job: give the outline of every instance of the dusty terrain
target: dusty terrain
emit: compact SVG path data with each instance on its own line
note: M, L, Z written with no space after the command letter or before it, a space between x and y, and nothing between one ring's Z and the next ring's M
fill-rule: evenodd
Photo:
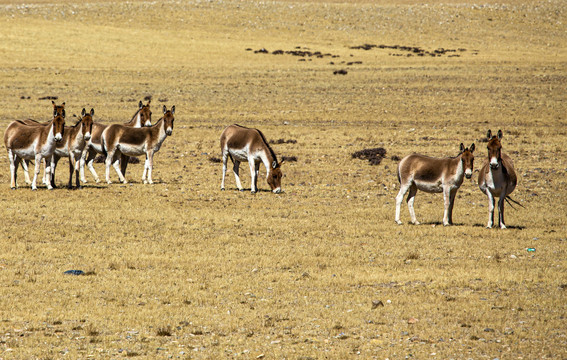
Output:
M0 359L206 358L329 359L361 358L524 359L567 357L566 318L566 146L567 18L563 1L529 2L383 2L202 1L130 2L1 2L0 8L0 126L4 129L13 119L49 120L52 96L65 103L71 126L83 107L95 109L95 121L109 124L129 121L141 99L152 98L153 121L159 119L163 105L176 106L175 129L155 158L153 186L141 184L142 164L128 166L129 184L95 184L91 175L82 190L64 190L68 176L66 159L59 163L57 179L60 189L31 191L20 172L20 189L11 190L7 154L0 156L0 198L3 222L0 233ZM394 199L399 189L395 171L398 160L413 151L432 156L457 156L460 142L477 146L474 179L463 182L454 210L455 227L442 227L443 196L418 192L415 203L419 226L412 226L404 203L401 227L394 223ZM278 156L297 159L283 164L283 195L272 194L262 179L259 193L238 192L230 173L226 191L220 192L219 135L225 126L234 123L262 129ZM506 209L507 230L486 229L487 201L475 182L486 151L486 130L504 130L503 148L514 160L520 180L513 197L526 208ZM377 166L351 156L359 150L385 148L386 155ZM245 188L251 184L245 165L240 171ZM71 269L85 271L80 277L63 273ZM104 175L102 164L94 164L100 176Z

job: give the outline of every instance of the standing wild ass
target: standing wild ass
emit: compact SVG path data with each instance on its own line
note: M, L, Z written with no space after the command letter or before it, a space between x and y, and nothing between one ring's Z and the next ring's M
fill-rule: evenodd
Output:
M164 116L154 125L150 127L134 128L123 125L115 124L109 126L102 132L102 147L106 157L106 181L110 185L110 166L113 165L118 175L121 182L127 183L124 175L118 167L119 157L135 156L146 155L146 157L142 179L143 183L147 183L152 184L153 156L160 148L166 137L172 135L174 119L175 105L169 111L164 104L163 109Z
M97 154L103 154L101 143L101 137L102 133L109 125L97 123L93 123L91 138L87 144L84 152L80 159L80 178L83 183L87 182L84 169L86 163L87 166L94 178L96 183L100 182L99 177L94 168L93 164ZM130 121L122 125L135 128L140 128L144 126L151 126L151 118L150 101L144 106L141 100L139 103L139 108ZM127 157L121 160L122 174L125 174L128 161Z
M74 127L66 127L62 141L57 143L55 150L51 159L51 178L47 180L50 182L52 187L56 187L55 182L55 172L57 164L61 157L68 157L69 161L69 181L67 186L70 190L72 187L72 181L73 173L76 173L76 184L77 188L80 188L79 175L79 161L86 146L91 137L93 123L94 109L91 109L90 113L85 112L87 111L83 107L80 119Z
M506 228L504 220L504 200L510 199L509 195L514 191L517 183L517 178L511 158L501 151L502 147L501 142L503 135L501 130L498 131L497 136L492 136L491 130L488 130L487 137L489 141L487 146L488 152L488 157L484 160L483 165L479 173L478 183L481 191L487 195L489 203L489 215L487 228L492 228L494 219L494 213L495 197L499 197L498 205L499 217L499 225L502 229Z
M14 121L9 124L4 135L4 142L7 150L10 163L11 179L11 189L17 188L17 168L21 160L35 160L35 166L34 177L31 186L33 190L37 190L37 178L40 171L40 166L42 159L45 159L47 164L45 170L49 177L51 171L50 166L50 159L56 147L56 143L61 141L64 134L65 116L65 112L59 113L54 108L54 118L46 125L27 125L21 121ZM50 182L47 189L52 189Z
M402 201L407 191L409 190L407 201L412 224L419 224L416 218L413 203L418 189L430 193L438 193L443 192L444 200L444 208L443 225L453 225L452 213L456 194L463 181L464 176L469 180L472 176L474 157L473 153L475 149L474 143L467 149L461 142L459 155L452 158L436 158L415 154L407 156L401 160L398 166L397 173L400 184L400 190L396 198L396 208L395 219L396 223L401 224L400 217L400 209Z
M229 156L233 163L233 170L237 187L241 191L243 191L239 176L239 167L241 162L248 162L251 174L251 193L257 192L257 182L260 164L263 163L267 171L267 181L271 189L275 193L281 193L281 180L282 176L281 167L282 162L278 163L276 155L269 145L261 131L234 124L225 128L221 135L220 140L223 164L222 175L221 190L225 190L225 179L227 167L227 160Z

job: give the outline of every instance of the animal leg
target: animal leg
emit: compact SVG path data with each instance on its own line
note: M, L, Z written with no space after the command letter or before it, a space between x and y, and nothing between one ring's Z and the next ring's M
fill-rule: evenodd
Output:
M48 185L49 182L51 185L51 179L47 174L45 171L48 165L48 161L49 161L51 165L51 158L47 159L43 159L42 162L44 166L44 175L42 179L43 184ZM53 169L53 166L51 166L51 169Z
M397 196L396 197L396 205L395 218L395 222L400 225L403 223L400 220L401 203L402 203L404 197L410 186L410 184L400 184L400 190Z
M24 175L26 184L31 184L31 180L29 174L28 165L29 167L29 160L25 159L24 158L21 162L22 167L24 171Z
M93 176L95 180L96 184L100 182L100 179L94 168L93 164L97 154L95 150L89 150L87 154L87 156L86 161L82 159L82 170L83 182L85 183L87 182L84 174L84 169L85 161L89 170Z
M499 225L501 229L506 229L506 226L504 220L504 206L506 195L505 196L506 192L505 189L504 189L501 194L501 196L499 199L498 203L499 221Z
M113 158L114 152L110 153L109 151L105 160L106 175L106 180L108 184L110 184L112 183L110 179L110 167L113 161Z
M8 149L8 155L10 163L11 184L10 182L11 189L15 189L17 188L16 177L17 173L17 169L19 162L16 155L14 154L13 153L11 149Z
M121 157L120 162L121 168L121 172L124 177L125 177L128 164L129 160L129 156L122 154Z
M240 190L238 191L243 191L242 185L239 176L239 171L240 161L234 160L233 161L233 170L237 187Z
M251 193L256 193L257 191L257 179L255 167L256 167L255 163L253 159L249 159L249 164L251 175Z
M55 179L55 172L57 164L60 159L60 157L54 154L51 158L51 170L49 178L49 182L53 188L56 188ZM48 176L47 175L47 171L45 171L45 173L44 177ZM47 161L46 159L46 163L47 165Z
M48 180L47 187L50 191L51 190L54 188L52 184L52 179L51 175L52 171L51 162L47 159L45 159L45 168L44 172L45 172L47 178L51 180L49 182ZM39 168L38 166L38 170L39 172ZM53 182L54 184L54 179Z
M450 200L448 212L448 221L449 225L453 225L453 220L452 216L453 210L454 205L457 191L457 189L453 189L451 192L450 196Z
M34 172L34 176L31 184L32 190L37 190L37 178L40 171L41 157L40 155L36 155L35 160Z
M222 169L222 173L221 190L225 190L225 180L227 168L228 152L223 150L222 153L222 160L223 164Z
M150 152L148 156L148 161L147 159L148 167L148 178L147 182L150 184L153 184L152 176L153 166L153 152Z
M489 228L492 228L493 224L494 213L494 209L495 201L493 196L491 192L487 189L485 191L488 197L488 207L489 213L487 226L485 227Z
M112 164L119 178L119 181L125 184L127 183L127 182L124 176L121 172L120 167L120 163L119 154L117 153L115 153L112 159Z
M413 204L414 204L415 196L417 192L417 187L414 183L409 189L409 193L407 199L408 208L410 213L411 222L415 225L421 224L417 221Z
M258 189L257 186L258 179L259 177L259 173L260 163L256 163L255 166L255 180L254 185L256 189Z

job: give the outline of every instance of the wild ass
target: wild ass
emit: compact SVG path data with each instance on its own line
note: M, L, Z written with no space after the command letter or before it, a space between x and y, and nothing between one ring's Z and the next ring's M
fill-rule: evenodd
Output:
M28 184L32 184L29 175L29 160L26 159L21 161L21 164L24 171L25 182ZM54 118L57 113L65 117L65 101L61 105L57 105L52 99L52 104L54 109L53 114ZM40 125L47 126L51 124L51 121L41 123L35 120L31 119L26 119L24 120L19 120L23 123L27 125ZM47 179L44 175L43 182L47 186ZM45 169L45 160L43 160L44 166Z
M517 182L517 178L511 158L501 151L502 147L501 142L503 135L501 130L498 131L497 136L492 136L491 130L488 130L487 137L489 141L487 146L488 152L488 157L483 161L483 165L479 173L478 183L481 191L487 195L489 204L489 215L487 228L492 228L494 219L494 211L495 197L499 197L498 205L499 217L499 224L500 228L505 229L504 214L504 201L508 199L512 201L509 196L515 189Z
M62 141L57 144L51 160L51 178L47 180L50 182L52 187L56 187L55 182L55 172L58 161L62 157L68 157L69 161L69 181L67 186L70 190L72 187L72 181L73 173L76 173L76 184L77 188L80 188L79 175L79 161L86 146L91 137L93 123L94 109L91 109L90 113L85 112L87 111L83 107L80 119L74 127L66 127Z
M443 193L444 199L444 208L443 225L447 226L453 224L452 213L456 194L463 181L464 176L469 180L472 176L474 157L473 153L475 149L474 143L467 149L461 142L460 147L460 152L456 157L450 158L435 158L417 154L409 155L402 159L398 165L397 173L400 184L400 190L396 198L396 208L395 219L396 223L401 224L400 217L400 207L405 194L409 190L407 201L412 224L419 224L416 218L413 203L418 189L430 193Z
M163 109L163 116L157 123L150 127L134 128L123 125L115 124L109 126L102 132L102 142L103 150L106 154L106 181L110 185L110 166L113 165L118 175L121 182L127 183L124 175L118 167L119 157L147 155L146 157L142 179L143 183L147 183L152 184L153 156L160 148L166 137L172 135L174 119L175 105L169 111L164 104Z
M35 166L34 177L31 184L32 190L37 190L37 177L40 171L41 160L46 158L47 165L45 170L48 175L50 174L50 159L56 147L56 143L61 141L64 135L65 115L64 111L60 115L55 108L53 120L46 125L27 125L21 121L14 121L9 124L4 135L4 140L10 162L11 180L11 189L17 188L17 168L21 160L35 160ZM48 189L52 189L51 184L47 184Z
M276 155L269 145L261 131L257 129L251 129L235 124L229 126L223 130L220 139L223 165L222 174L221 190L225 190L225 179L227 167L227 160L229 156L233 163L233 170L237 187L241 191L243 191L239 176L239 167L241 162L248 162L251 174L251 193L257 192L257 182L260 164L263 163L267 171L267 181L273 193L281 193L281 180L282 176L281 167L282 162L278 163Z
M101 182L94 168L93 164L97 154L104 154L101 145L101 137L102 133L109 125L97 123L93 123L91 138L87 145L83 154L80 159L80 178L83 183L87 183L84 168L86 163L87 166L94 178L96 183ZM135 128L140 128L144 126L151 126L151 118L150 101L144 106L141 100L139 103L139 108L130 121L122 125ZM121 162L121 170L122 174L125 174L128 162L125 155Z

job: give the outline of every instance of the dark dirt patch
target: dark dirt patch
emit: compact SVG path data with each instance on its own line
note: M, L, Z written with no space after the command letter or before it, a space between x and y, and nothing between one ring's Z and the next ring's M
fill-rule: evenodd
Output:
M352 154L352 158L356 158L369 161L370 165L379 165L387 153L386 149L382 148L374 148L370 149L364 149L356 152Z
M94 160L94 163L105 163L106 157L102 155L98 155ZM128 163L133 164L139 164L140 162L139 158L135 157L129 157L128 159Z
M339 70L337 70L333 71L333 74L336 75L344 75L348 74L348 71L343 69Z
M221 159L216 157L209 157L209 161L213 163L220 163L221 161Z
M297 143L297 140L291 139L286 139L288 140L283 139L279 139L277 140L270 140L269 143L272 144L286 144L290 143L293 144Z
M290 162L297 162L297 160L298 160L296 156L282 156L281 161Z
M373 49L384 49L395 50L406 53L405 55L400 53L390 53L389 56L423 56L440 57L445 55L449 57L460 57L460 53L467 51L466 49L462 48L454 49L450 49L440 48L433 50L429 51L421 48L412 46L392 45L384 45L366 44L362 44L364 45L353 46L349 48L354 49L365 50L367 51ZM478 51L474 51L473 54L474 55L478 54Z

